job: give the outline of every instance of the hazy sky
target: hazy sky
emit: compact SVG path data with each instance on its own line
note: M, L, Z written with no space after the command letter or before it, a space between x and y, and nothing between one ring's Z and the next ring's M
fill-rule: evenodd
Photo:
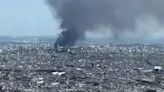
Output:
M60 32L59 31L57 28L57 22L54 20L52 15L48 6L45 2L45 0L0 0L0 35L5 35L18 36L22 36L24 35L29 36L27 35L34 36L41 36L45 35L50 36L56 35Z
M0 37L1 35L17 36L57 36L60 32L59 28L57 27L61 26L57 23L56 19L53 18L53 15L51 11L50 12L50 7L46 4L46 0L0 0ZM140 38L146 38L144 37L151 38L163 38L164 36L164 28L159 26L157 21L153 18L150 17L142 19L138 19L141 20L137 25L136 25L138 29L136 30L141 30L136 33L135 33L124 35L124 37L132 38L136 37L134 35L131 37L132 34L137 34L137 37ZM105 33L107 38L111 34L108 30L107 33L104 31L99 32L101 31L93 33L88 33L87 31L87 37L92 37L92 36L97 38L100 37L105 36ZM104 29L103 27L103 30L107 30L109 29Z

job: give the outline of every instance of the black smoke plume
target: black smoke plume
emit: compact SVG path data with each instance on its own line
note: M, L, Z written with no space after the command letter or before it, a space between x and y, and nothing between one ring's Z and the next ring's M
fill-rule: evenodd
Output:
M156 17L159 23L162 24L164 23L164 0L48 0L48 4L51 6L52 10L56 12L58 16L62 20L61 27L63 31L60 36L56 41L56 45L63 46L72 46L77 40L85 38L85 32L89 30L94 30L97 26L101 25L109 27L112 29L112 33L116 38L126 31L134 31L136 26L135 25L136 19L141 16L150 15Z

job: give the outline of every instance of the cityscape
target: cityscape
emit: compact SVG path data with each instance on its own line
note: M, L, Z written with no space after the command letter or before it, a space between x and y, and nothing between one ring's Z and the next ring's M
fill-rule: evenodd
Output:
M69 48L59 47L61 46L55 47L54 45L53 38L49 37L49 38L43 37L45 38L30 37L29 39L25 38L21 41L20 38L6 37L2 37L0 44L0 92L164 92L164 69L163 71L164 64L163 60L164 60L164 44L146 44L142 43L138 44L131 43L125 44L108 42L101 44L101 42L93 43L85 41L77 43L75 46Z
M0 0L0 92L164 92L164 0Z

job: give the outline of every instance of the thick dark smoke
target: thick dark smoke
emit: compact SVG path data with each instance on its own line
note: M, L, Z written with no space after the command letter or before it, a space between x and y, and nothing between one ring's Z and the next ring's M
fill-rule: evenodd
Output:
M60 37L56 40L56 46L57 44L61 46L72 46L77 40L85 38L85 32L88 30L93 30L98 26L106 26L111 28L112 29L112 33L116 38L120 36L123 32L128 31L134 31L136 28L135 24L138 17L149 15L156 17L160 24L162 25L164 22L164 0L48 0L48 4L51 6L53 11L57 13L58 17L62 19L61 27L63 30Z

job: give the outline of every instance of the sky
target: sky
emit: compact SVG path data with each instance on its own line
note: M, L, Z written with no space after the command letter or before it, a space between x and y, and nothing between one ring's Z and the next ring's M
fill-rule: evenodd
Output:
M46 5L46 0L0 0L0 36L57 36L59 35L61 31L60 26L60 22L55 19L54 20L54 15L53 15L49 5L47 3ZM138 28L137 30L142 30L140 31L136 31L139 33L134 33L132 34L137 34L139 35L135 37L137 38L141 38L145 37L150 38L163 38L164 36L164 29L163 27L161 28L156 21L156 19L150 18L149 17L148 22L146 18L140 20L142 21L137 24ZM105 28L101 29L97 28L97 30L104 30L103 32L101 31L96 31L91 33L87 32L86 31L87 36L85 37L91 37L96 38L107 37L107 38L111 35L110 31L105 32L105 30L110 30ZM134 38L135 36L131 34L127 33L127 34L123 36L128 38Z
M46 4L45 0L0 0L0 35L3 36L55 36L59 34L60 32L59 28L58 23L53 17L48 5Z

